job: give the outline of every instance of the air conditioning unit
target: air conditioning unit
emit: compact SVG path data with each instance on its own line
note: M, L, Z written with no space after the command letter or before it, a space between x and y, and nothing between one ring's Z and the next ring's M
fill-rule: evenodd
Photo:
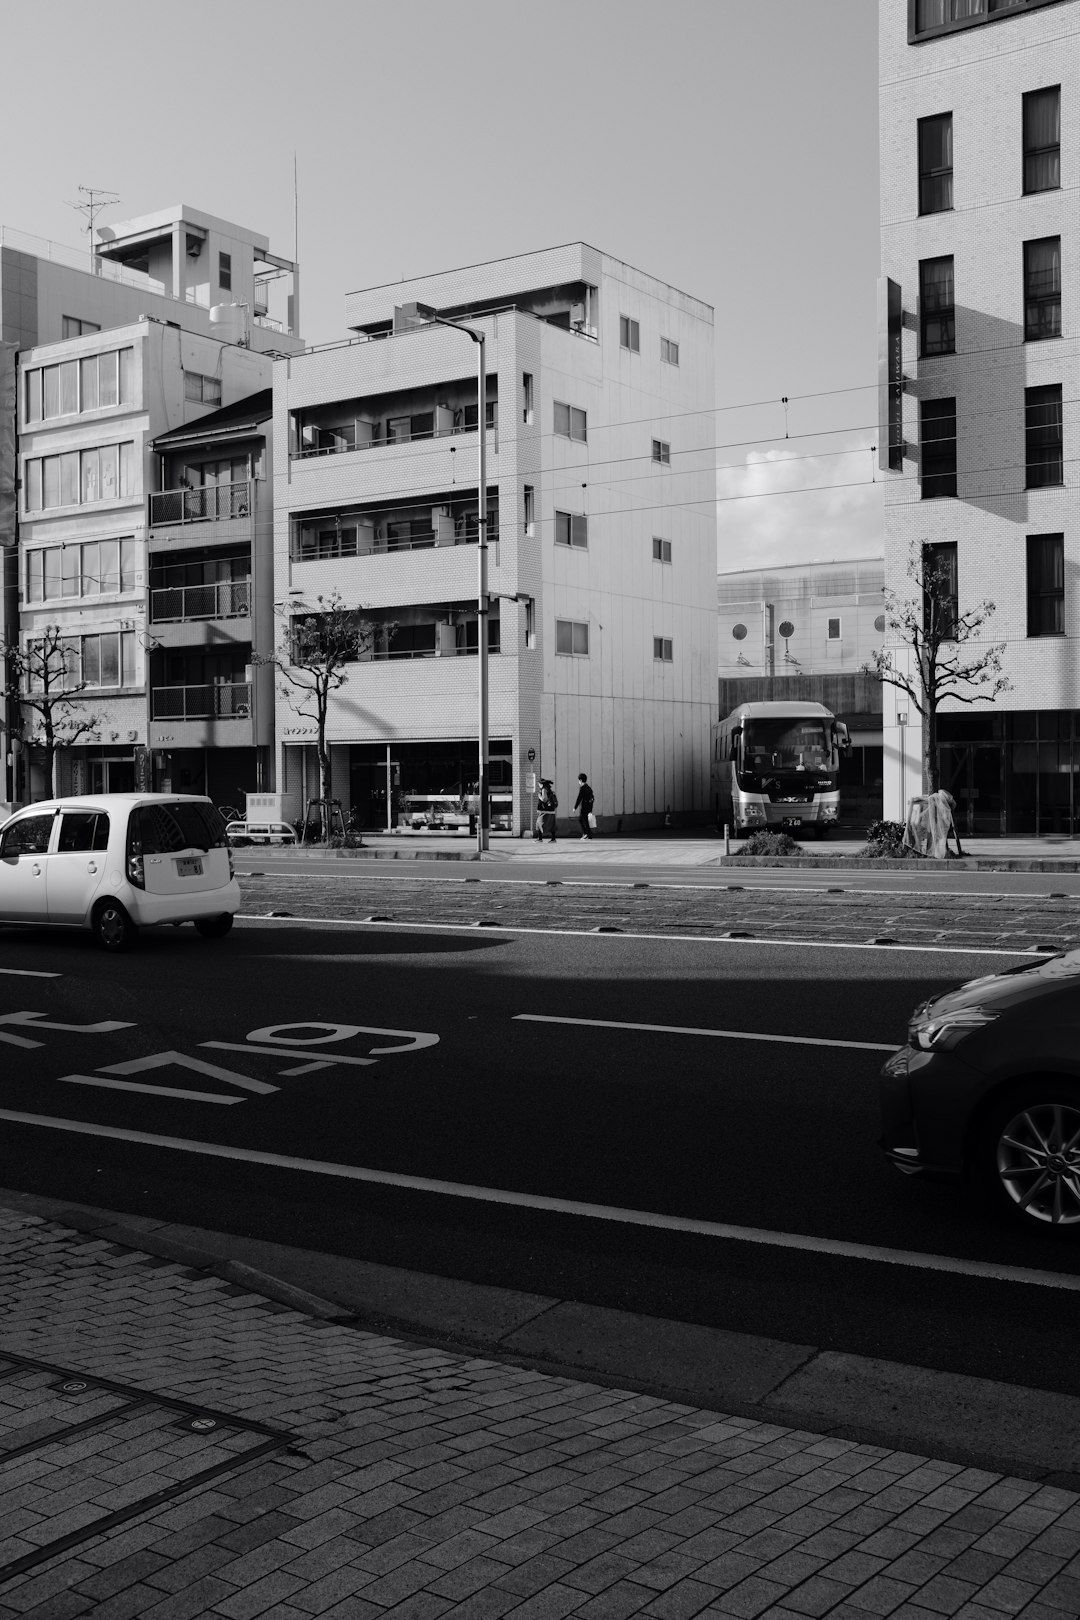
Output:
M571 307L570 317L571 325L575 327L580 327L584 326L586 318L586 308L584 303L578 303Z
M455 540L455 525L453 516L449 507L443 506L431 508L431 525L436 546L454 545Z
M457 643L456 628L453 624L443 623L437 623L436 628L437 633L436 652L438 656L456 656Z

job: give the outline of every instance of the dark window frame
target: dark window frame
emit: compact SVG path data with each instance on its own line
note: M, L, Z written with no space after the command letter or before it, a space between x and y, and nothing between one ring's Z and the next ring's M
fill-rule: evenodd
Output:
M920 217L954 210L954 193L953 189L955 158L953 150L953 112L949 111L917 119L917 155L918 211ZM949 129L950 162L947 167L943 164L924 164L924 148L931 126L944 124L947 120ZM947 196L947 200L933 201L935 188L939 188L941 197Z
M921 356L927 358L955 354L955 263L953 255L941 255L919 261L919 328ZM930 267L946 264L950 266L948 285L951 296L948 302L935 302L933 288L927 273ZM931 335L935 326L941 330L936 338Z
M219 251L218 282L219 288L223 291L232 291L232 257L231 252Z
M1022 189L1024 195L1040 195L1048 191L1061 189L1060 163L1061 159L1061 84L1042 87L1022 94ZM1057 142L1039 146L1029 143L1029 115L1036 105L1036 97L1057 96L1057 114L1058 136ZM1042 161L1053 159L1056 154L1056 179L1050 184L1032 184L1030 177Z
M957 424L955 396L920 400L920 494L922 499L948 498L957 496ZM930 424L940 424L933 432L929 431ZM946 409L934 410L931 407L950 407L951 411ZM930 446L940 447L931 452Z
M1027 637L1040 638L1065 635L1064 608L1064 533L1026 535ZM1052 559L1053 584L1045 584L1046 570L1042 565L1048 557Z
M922 567L924 583L931 569L936 567L939 560L948 560L951 577L948 591L939 590L936 594L938 605L945 609L944 622L940 630L939 640L953 640L959 615L958 598L958 547L956 542L924 543L922 550ZM932 593L924 588L923 597L923 624L925 633L929 633L933 599Z
M1012 3L1001 4L999 0L998 9L970 17L953 20L937 25L917 27L918 0L908 0L908 44L919 44L955 32L998 22L1044 6L1059 3L1059 0L1012 0Z
M1058 235L1026 240L1023 245L1024 342L1048 341L1062 336L1062 237ZM1032 268L1033 250L1055 241L1058 246L1056 286L1050 286L1049 291L1036 289L1034 285L1036 273Z
M1063 406L1063 392L1061 383L1025 388L1025 489L1059 488L1064 486Z

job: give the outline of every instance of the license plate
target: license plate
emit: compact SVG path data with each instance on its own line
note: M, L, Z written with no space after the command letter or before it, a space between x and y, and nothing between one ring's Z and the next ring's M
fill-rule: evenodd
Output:
M802 825L802 818L795 816L787 816L782 819L782 825L786 827L796 827Z
M176 859L176 869L178 877L186 877L201 876L203 872L203 863L201 858L195 857L182 857Z

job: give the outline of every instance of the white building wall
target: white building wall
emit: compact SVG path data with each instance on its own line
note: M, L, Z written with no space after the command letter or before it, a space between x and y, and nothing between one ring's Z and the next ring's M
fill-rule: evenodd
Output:
M1005 644L1005 668L1012 688L993 704L977 702L971 712L1080 708L1077 644L1080 633L1080 477L1080 60L1076 48L1079 0L1061 0L917 43L908 43L908 0L879 0L882 271L902 289L905 459L902 473L886 474L886 575L888 585L908 596L912 592L905 571L911 546L956 542L961 612L987 597L997 604L981 645ZM1065 488L1025 490L1024 388L1060 382L1064 404ZM1026 536L1061 532L1065 534L1065 638L1027 637ZM1022 99L1025 92L1061 84L1061 187L1056 190L1023 195ZM1024 342L1023 243L1058 234L1062 240L1062 337L1040 342ZM920 399L957 396L958 499L920 500L918 452ZM922 739L918 713L907 699L885 687L885 815L900 816L904 797L920 789ZM919 260L949 254L955 260L956 356L920 360L918 346ZM954 209L918 216L917 121L946 111L953 114Z

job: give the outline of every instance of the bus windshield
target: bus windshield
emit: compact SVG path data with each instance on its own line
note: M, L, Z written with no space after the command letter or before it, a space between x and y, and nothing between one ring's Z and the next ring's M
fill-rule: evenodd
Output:
M823 720L816 718L775 717L747 719L744 727L743 746L744 769L749 773L760 774L778 770L823 772L832 770L831 740Z

